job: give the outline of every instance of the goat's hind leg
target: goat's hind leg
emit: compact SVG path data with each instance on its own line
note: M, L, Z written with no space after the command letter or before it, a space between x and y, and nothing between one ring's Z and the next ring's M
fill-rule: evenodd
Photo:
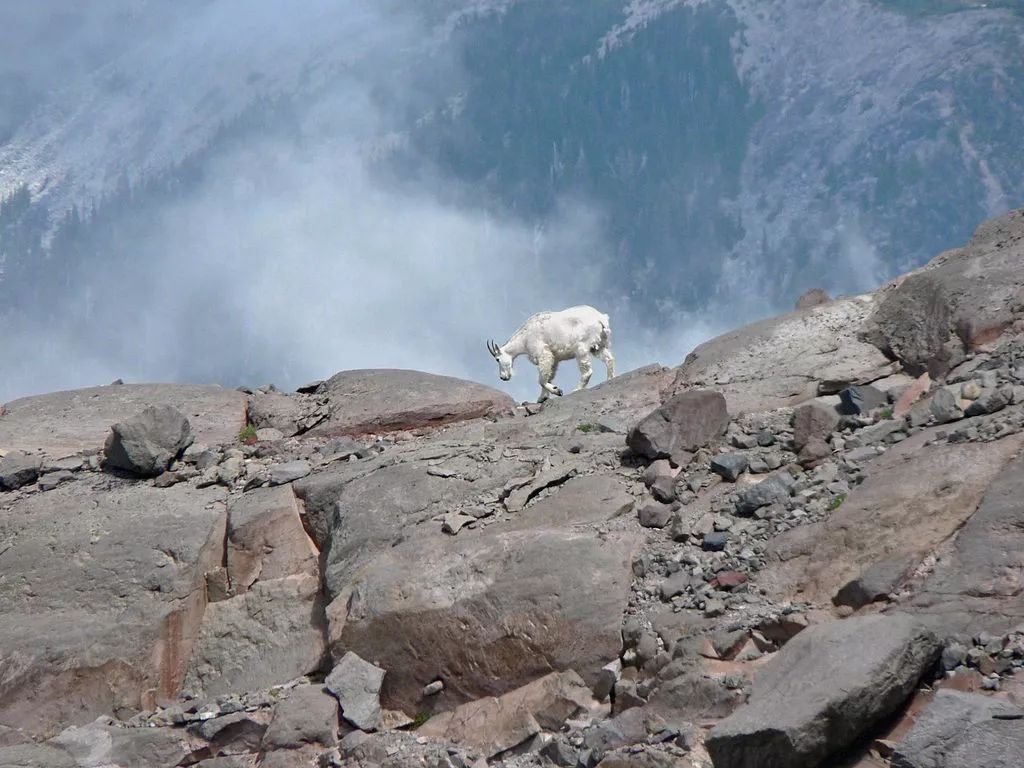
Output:
M574 391L580 391L586 388L593 373L593 369L590 357L591 351L585 348L581 350L577 350L576 358L580 373L580 381Z
M608 380L614 377L614 373L615 361L611 350L609 346L604 346L598 351L597 356L602 360L606 367Z

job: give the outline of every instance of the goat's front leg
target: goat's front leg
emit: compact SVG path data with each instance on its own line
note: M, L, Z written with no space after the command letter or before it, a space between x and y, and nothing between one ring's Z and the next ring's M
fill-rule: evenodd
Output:
M614 377L614 371L615 361L610 348L608 347L604 347L598 352L598 357L602 360L606 367L607 375L607 379L610 379Z
M553 384L553 380L557 370L557 362L552 355L547 355L540 358L537 363L541 390L541 394L537 402L543 402L548 399L548 395L551 394L558 396L562 396L562 390Z
M578 364L580 375L580 381L574 391L580 391L586 388L593 373L593 369L590 357L590 351L587 347L577 350L576 359Z

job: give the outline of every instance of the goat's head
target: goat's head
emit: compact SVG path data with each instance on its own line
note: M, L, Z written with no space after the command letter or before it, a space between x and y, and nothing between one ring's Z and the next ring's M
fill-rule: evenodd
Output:
M507 381L511 379L513 359L509 354L505 352L492 340L488 340L487 345L488 350L498 363L499 367L499 376L502 381Z

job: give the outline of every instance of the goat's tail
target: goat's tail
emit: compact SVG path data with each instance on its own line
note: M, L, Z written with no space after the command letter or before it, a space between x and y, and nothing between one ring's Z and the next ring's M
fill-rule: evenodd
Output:
M611 330L609 315L601 314L600 319L601 330L598 341L591 352L597 353L600 349L610 347L612 331Z

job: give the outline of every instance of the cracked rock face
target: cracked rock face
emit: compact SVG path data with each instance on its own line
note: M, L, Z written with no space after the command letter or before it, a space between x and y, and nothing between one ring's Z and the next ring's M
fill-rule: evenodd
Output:
M1024 337L998 299L1018 291L1024 220L1016 213L984 226L966 248L939 256L900 294L900 280L868 296L826 302L738 330L700 346L678 369L648 366L575 394L519 409L490 387L413 372L349 371L289 394L267 386L247 395L215 388L125 385L23 399L0 413L0 765L243 766L473 766L482 758L494 767L597 766L819 766L853 758L866 734L878 735L905 766L1015 765L1024 662L1020 514L1024 428ZM101 449L111 429L151 407L180 410L197 441L181 451L181 429L144 477L105 466ZM894 298L934 283L940 286L951 334L939 345L926 300L903 312ZM883 350L864 341L882 304L892 342ZM906 373L926 355L929 374ZM977 272L992 267L1001 279L987 283Z

